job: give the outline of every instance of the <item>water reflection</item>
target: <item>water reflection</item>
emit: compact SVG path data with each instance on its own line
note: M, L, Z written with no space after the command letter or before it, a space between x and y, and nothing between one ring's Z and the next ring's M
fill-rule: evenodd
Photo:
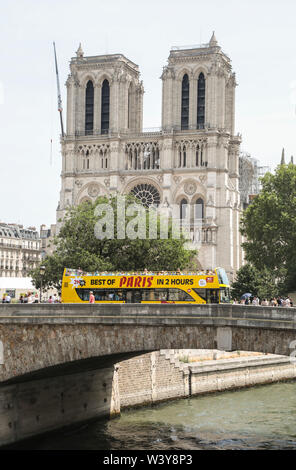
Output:
M193 398L189 400L181 400L142 409L125 411L120 417L109 421L99 421L46 436L36 438L11 446L16 449L84 449L106 450L129 449L150 450L240 449L296 449L296 404L295 400L296 382L288 382L271 385L256 387L240 391L223 393Z

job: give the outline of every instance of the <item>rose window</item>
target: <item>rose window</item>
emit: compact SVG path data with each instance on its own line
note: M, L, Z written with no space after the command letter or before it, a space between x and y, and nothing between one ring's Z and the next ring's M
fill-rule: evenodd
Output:
M158 206L160 203L160 195L158 191L153 185L149 184L138 184L138 185L134 187L131 191L131 195L132 194L141 201L142 204L146 207L153 206L151 205Z

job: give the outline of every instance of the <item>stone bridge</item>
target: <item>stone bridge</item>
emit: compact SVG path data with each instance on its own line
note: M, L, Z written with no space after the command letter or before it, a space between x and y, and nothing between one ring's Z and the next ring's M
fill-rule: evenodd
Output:
M218 305L130 304L96 304L92 305L70 304L0 304L0 445L11 442L65 425L99 416L114 414L120 412L116 376L119 363L134 356L164 349L212 349L253 351L286 355L291 354L291 344L296 338L296 309L222 304Z

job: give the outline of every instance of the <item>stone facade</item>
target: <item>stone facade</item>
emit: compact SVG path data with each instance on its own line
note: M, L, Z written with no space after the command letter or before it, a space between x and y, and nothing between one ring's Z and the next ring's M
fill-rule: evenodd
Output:
M198 260L201 268L212 269L217 266L224 266L231 280L242 262L239 228L240 205L239 184L239 151L241 139L234 131L236 81L229 58L221 49L213 35L209 43L205 45L172 49L162 75L162 128L156 132L142 132L143 100L143 85L141 81L138 66L121 54L85 57L80 46L70 65L71 72L67 81L67 129L62 141L62 180L57 220L62 220L67 207L89 200L94 201L97 196L115 193L126 194L132 192L145 202L155 204L160 210L171 212L173 207L179 207L178 213L183 217L182 207L185 205L190 227L190 236L194 246L199 248ZM193 223L194 217L199 223Z
M41 251L41 255L43 260L46 256L48 256L52 255L55 249L55 245L53 243L54 238L56 234L56 225L51 223L50 228L46 227L44 224L40 226L40 231Z
M39 234L34 227L25 228L21 225L0 223L0 277L27 277L29 270L35 268L41 260L40 241Z

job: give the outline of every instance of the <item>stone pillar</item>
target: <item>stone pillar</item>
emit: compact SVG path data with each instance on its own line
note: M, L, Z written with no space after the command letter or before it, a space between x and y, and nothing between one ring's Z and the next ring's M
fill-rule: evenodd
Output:
M109 82L110 97L109 110L109 130L113 132L118 132L120 125L120 111L119 107L120 105L119 101L121 97L120 98L120 93L119 84L117 80L113 80L111 83Z
M135 131L140 132L144 131L143 130L143 101L144 89L141 81L137 94L137 107L136 105L137 111L137 120L135 124Z
M76 88L74 84L74 79L70 76L66 83L67 89L67 120L66 133L69 135L73 135L75 132L75 94Z
M167 137L163 139L160 151L160 168L164 170L174 168L174 151L173 138L171 137Z
M118 141L112 141L110 145L110 171L114 171L119 169L119 151L120 145Z
M85 87L83 87L79 84L77 85L76 86L76 107L75 105L76 111L76 121L75 130L79 132L84 132L85 116Z
M225 126L225 90L226 86L225 81L225 77L224 73L220 72L217 82L217 106L216 110L217 116L217 124L219 128L224 128Z

